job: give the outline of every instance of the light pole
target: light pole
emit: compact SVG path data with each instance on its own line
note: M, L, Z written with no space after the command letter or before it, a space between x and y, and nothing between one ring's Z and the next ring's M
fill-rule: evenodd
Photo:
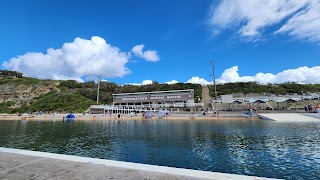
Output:
M99 75L98 78L98 83L97 96L97 105L99 102L99 93L100 81L101 75Z
M215 101L216 100L217 100L216 84L216 81L214 71L214 65L215 61L210 61L210 62L212 66L212 73L214 81L213 80L214 86Z

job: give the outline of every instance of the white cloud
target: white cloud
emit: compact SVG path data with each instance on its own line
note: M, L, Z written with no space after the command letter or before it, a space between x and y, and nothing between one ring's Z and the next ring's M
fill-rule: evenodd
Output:
M127 84L139 86L144 85L152 84L154 82L151 80L144 80L140 83L129 83Z
M141 45L137 45L133 47L131 51L137 56L142 57L143 55L142 49L143 51L144 46L142 43Z
M2 65L5 68L21 72L42 79L58 79L62 80L69 79L73 79L78 81L82 81L84 80L80 77L89 76L87 77L100 75L104 78L118 77L122 77L130 72L126 65L130 56L126 53L121 51L116 47L110 45L101 37L94 36L89 40L77 38L72 42L63 44L62 49L48 49L46 54L35 52L30 52L13 58L8 61L4 61Z
M237 82L246 82L255 81L261 83L275 83L280 84L278 83L294 82L302 84L309 84L320 83L320 66L316 66L309 68L305 66L294 69L291 69L285 70L277 74L265 73L257 73L256 75L252 76L240 76L238 72L238 66L234 66L228 69L227 69L222 73L221 77L216 80L220 83Z
M320 41L320 18L320 0L299 0L295 1L283 0L229 0L222 0L218 6L212 6L209 13L209 23L212 27L212 33L215 35L219 34L222 30L227 29L236 28L241 36L248 37L254 39L259 38L268 27L280 27L275 33L287 33L292 36L313 41Z
M143 80L141 84L141 85L145 85L152 84L154 82L151 80Z
M187 83L198 84L207 85L205 84L210 84L210 82L209 82L203 78L197 77L193 77L187 81Z
M165 82L165 84L175 84L179 82L175 80L170 80L172 81Z
M141 58L143 58L147 61L156 62L160 60L160 58L158 54L157 55L157 51L152 50L148 50L143 52L144 45L142 44L138 45L137 45L133 47L131 51L133 52L133 54Z
M320 26L320 2L318 1L312 1L312 5L309 5L308 8L307 8L300 12L296 14L285 23L276 33L288 33L292 36L294 36L301 39L306 39L310 41L319 42L320 40L320 30L319 32Z

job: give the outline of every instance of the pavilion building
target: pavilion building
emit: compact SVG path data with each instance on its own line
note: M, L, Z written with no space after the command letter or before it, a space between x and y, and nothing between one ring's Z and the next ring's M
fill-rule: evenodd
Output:
M176 111L185 110L193 108L202 107L204 103L194 103L194 89L188 89L186 90L181 90L159 91L145 92L125 93L113 94L113 101L112 105L103 105L93 106L89 109L93 109L102 111L111 111L114 113L125 113L138 112L153 111L153 112L161 110L166 110L171 112Z

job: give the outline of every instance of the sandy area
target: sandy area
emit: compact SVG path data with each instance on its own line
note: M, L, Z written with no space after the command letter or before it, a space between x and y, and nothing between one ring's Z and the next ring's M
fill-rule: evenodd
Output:
M196 114L186 113L177 114L173 114L169 116L160 118L159 119L158 114L154 113L154 117L150 119L158 120L156 119L178 120L227 120L225 119L232 120L241 120L245 119L256 120L260 119L256 114L253 118L249 117L247 118L240 112L235 113L225 112L227 113L222 112L224 113L220 113L219 117L215 116L212 112L206 115L201 115L200 113ZM84 114L74 114L75 118L75 120L142 120L143 118L142 114L138 113L140 114L133 115L135 116L128 114L121 114L119 119L116 114L112 114L111 116L108 114L104 115L100 114L92 115L88 114L82 115ZM56 114L36 115L20 116L13 114L0 114L0 120L63 120L63 117L65 117L69 114Z

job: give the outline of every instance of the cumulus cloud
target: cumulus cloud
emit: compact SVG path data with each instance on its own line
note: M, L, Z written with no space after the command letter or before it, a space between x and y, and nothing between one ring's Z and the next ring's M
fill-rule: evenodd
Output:
M110 45L101 37L94 36L89 40L79 38L75 38L73 42L63 44L63 46L59 49L49 48L45 54L38 52L30 52L13 58L8 61L4 61L2 65L5 68L21 72L42 79L53 79L60 80L73 79L79 81L83 81L82 77L87 76L89 77L101 75L102 78L122 77L125 75L130 73L130 70L126 67L129 57L127 53L121 51L116 47Z
M175 80L170 80L172 81L165 82L165 84L175 84L179 82Z
M187 83L198 84L206 85L211 83L209 82L203 78L197 77L193 77L187 81Z
M237 82L246 82L255 81L257 82L266 84L267 83L275 83L277 84L289 82L293 82L301 84L311 84L320 83L320 66L315 66L310 68L305 66L294 69L291 69L285 70L277 74L265 73L260 72L253 76L240 76L238 72L238 66L234 66L228 69L227 69L222 73L221 77L216 80L220 83Z
M152 50L143 51L144 45L142 44L139 45L137 45L133 47L131 51L133 52L133 54L137 56L146 60L147 61L156 62L160 60L160 58L157 52L158 51Z
M238 72L239 69L237 65L227 69L222 73L221 77L216 79L217 84L229 83L242 82L257 82L263 84L271 83L274 84L278 84L290 82L294 82L300 84L320 84L320 66L315 66L310 68L305 66L294 69L288 69L283 71L276 74L268 73L264 73L260 72L255 75L251 76L240 76ZM195 76L189 79L186 83L200 84L205 85L212 84L213 82L208 81L203 78Z
M144 80L140 83L129 83L127 84L139 86L144 85L152 84L154 82L151 80Z
M236 28L241 36L250 38L255 40L261 36L263 32L265 32L266 28L273 27L276 29L275 34L286 33L297 38L305 39L318 42L320 41L320 18L320 0L300 0L296 1L280 0L245 0L247 1L239 0L222 0L218 6L212 6L209 13L209 23L212 27L212 33L215 35L219 34L222 30L227 29Z
M219 78L215 79L217 84L231 83L240 82L257 82L263 84L271 83L274 84L279 84L283 83L292 82L300 84L320 84L320 66L308 67L305 66L294 69L288 69L283 71L276 74L260 72L252 76L242 76L238 73L239 67L234 65L233 67L226 69ZM213 84L213 81L210 82L203 78L194 76L185 82L187 83L206 85ZM129 83L132 85L138 85L136 86L151 84L154 82L151 80L144 80L140 83ZM179 82L175 80L165 82L165 84L175 84Z
M154 82L151 80L143 80L141 84L141 85L145 85L152 84Z

